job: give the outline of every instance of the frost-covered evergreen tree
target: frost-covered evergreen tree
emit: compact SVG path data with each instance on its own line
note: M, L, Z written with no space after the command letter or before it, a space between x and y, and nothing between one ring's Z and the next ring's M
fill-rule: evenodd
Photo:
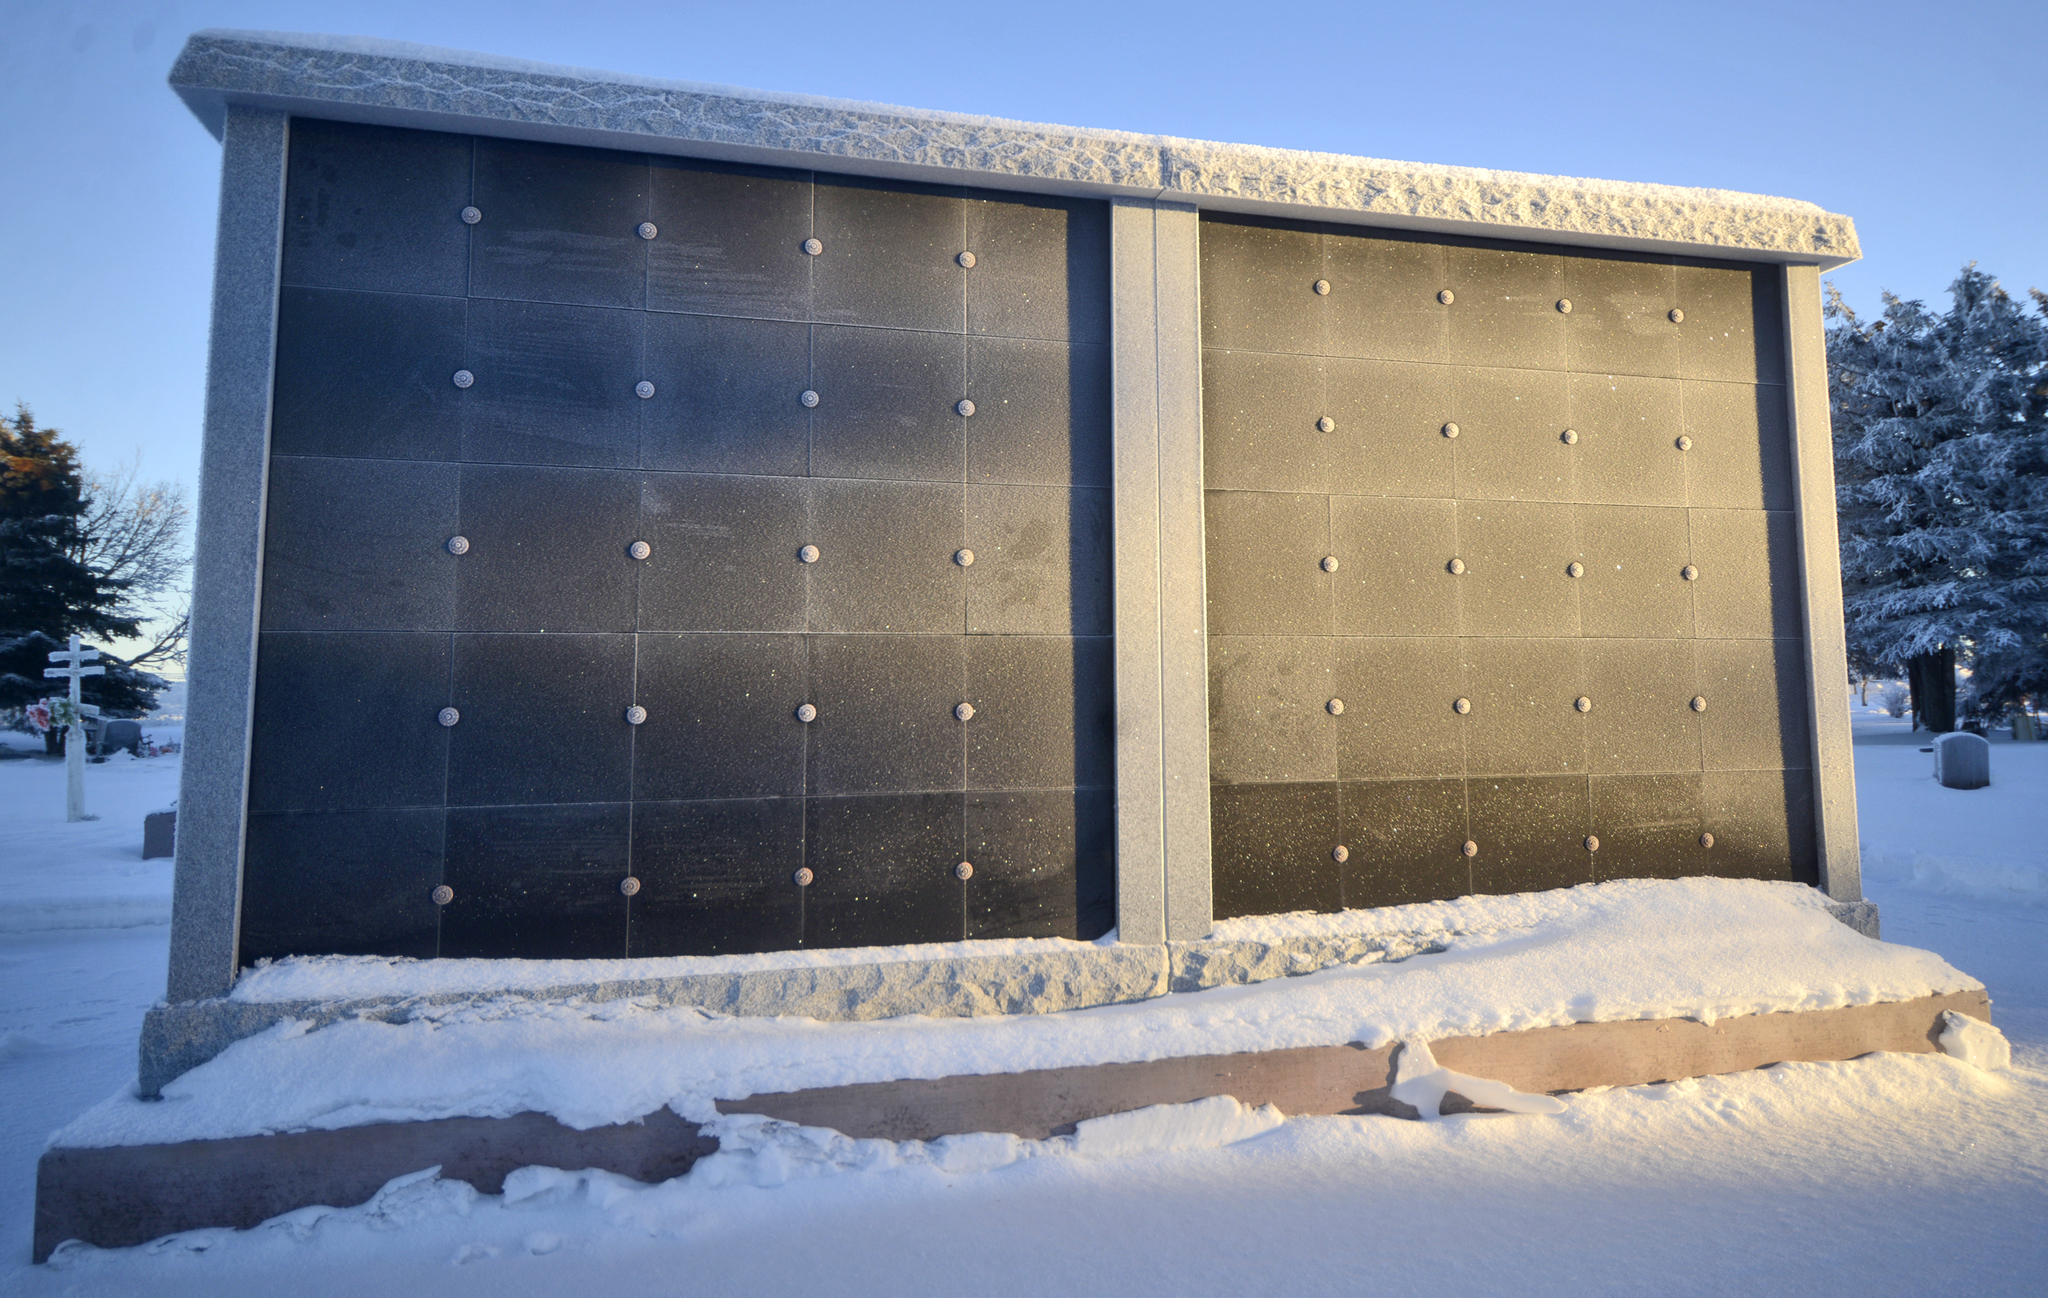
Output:
M126 604L133 577L111 575L105 563L94 564L94 537L86 526L94 508L74 447L55 429L38 427L28 407L18 404L13 420L0 415L0 707L18 707L63 689L43 676L51 650L60 649L71 632L100 640L106 674L83 682L83 700L102 708L104 716L137 715L153 708L165 681L104 649L103 638L136 636L139 618ZM45 737L52 751L60 749L62 730Z
M1972 668L1970 707L1990 721L2048 687L2048 300L2037 289L2031 313L1972 264L1951 285L1952 306L1943 314L1887 294L1882 318L1865 325L1830 288L1828 345L1848 632L1852 658L1907 671L1914 685L1916 716L1938 731L1954 728L1954 664L1960 659Z

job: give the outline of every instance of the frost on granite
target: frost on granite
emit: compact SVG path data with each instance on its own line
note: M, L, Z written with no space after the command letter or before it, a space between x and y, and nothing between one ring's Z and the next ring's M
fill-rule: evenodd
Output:
M950 960L1055 958L1100 950L1097 944L1058 939L1004 939L878 947L795 950L738 955L575 960L482 959L436 960L375 956L297 956L261 963L240 977L229 999L252 1003L347 1000L493 993L558 988L568 993L597 984L653 982L677 978Z
M191 37L172 71L170 81L214 130L225 102L247 103L449 129L570 138L688 153L693 145L802 166L810 163L978 183L1187 199L1201 205L1280 208L1305 217L1458 226L1772 254L1838 264L1861 255L1852 221L1807 202L1730 191L1573 178L1400 162L1044 124L606 73L408 44L326 36L210 30Z
M92 1109L53 1139L69 1147L157 1143L390 1121L545 1112L578 1129L630 1121L665 1105L692 1121L712 1120L717 1099L837 1085L1342 1044L1384 1045L1584 1022L1690 1017L1707 1023L1739 1015L1883 1003L1974 989L1981 985L1930 952L1870 940L1836 922L1811 888L1758 881L1692 879L1603 883L1552 893L1459 901L1244 926L1396 923L1413 932L1435 928L1445 950L1404 961L1341 965L1308 975L1056 1014L1000 1018L903 1018L864 1022L735 1017L633 1001L499 999L422 1010L406 1021L285 1022L243 1040L164 1087L161 1103L121 1094Z

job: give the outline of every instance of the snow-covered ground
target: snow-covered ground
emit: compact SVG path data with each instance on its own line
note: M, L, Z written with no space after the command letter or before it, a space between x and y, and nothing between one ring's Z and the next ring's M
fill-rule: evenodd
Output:
M121 752L86 768L86 821L72 825L65 820L66 771L62 760L43 757L41 738L0 731L0 747L10 758L0 758L0 811L6 827L0 846L0 934L163 926L169 924L171 859L141 859L141 820L146 814L171 807L178 795L179 760L176 756L138 759ZM161 739L180 735L182 727L149 725L144 733Z
M169 869L139 860L141 816L174 796L176 758L89 768L88 805L102 821L64 825L61 766L38 759L0 762L0 917L0 1078L0 1292L32 1294L658 1293L1172 1291L1351 1293L1382 1287L1443 1293L2040 1293L2048 1265L2048 839L2048 744L1996 746L1989 790L1941 791L1904 723L1859 709L1857 759L1868 894L1882 906L1887 940L1930 949L1990 988L2015 1067L1994 1075L1942 1056L1893 1056L1566 1097L1562 1114L1405 1123L1379 1118L1287 1118L1219 1102L1120 1118L1047 1143L986 1136L898 1146L740 1122L724 1133L725 1149L678 1182L645 1188L598 1174L521 1172L495 1197L425 1177L392 1186L371 1206L302 1211L250 1232L203 1231L133 1251L67 1250L48 1268L26 1267L34 1159L48 1135L132 1077L135 1027L162 984ZM104 923L141 926L76 928L98 904Z

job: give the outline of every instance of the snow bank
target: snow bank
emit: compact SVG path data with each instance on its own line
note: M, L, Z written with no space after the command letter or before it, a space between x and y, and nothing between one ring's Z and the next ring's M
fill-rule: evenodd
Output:
M1138 1153L1217 1148L1259 1135L1283 1125L1286 1117L1272 1104L1253 1108L1226 1094L1179 1105L1159 1105L1082 1121L1070 1139L1075 1153L1094 1158L1123 1157Z
M1943 1056L1888 1056L1841 1064L1792 1064L1727 1077L1565 1096L1566 1113L1542 1122L1466 1114L1427 1124L1338 1117L1293 1118L1253 1140L1134 1158L1088 1158L1073 1137L1038 1142L998 1136L896 1144L735 1117L719 1130L722 1148L682 1178L647 1186L596 1171L515 1171L498 1197L423 1172L396 1179L359 1208L303 1208L248 1231L200 1230L125 1251L65 1246L20 1291L210 1298L222 1293L544 1295L703 1293L901 1294L959 1290L1001 1296L1073 1291L1354 1293L1367 1286L1443 1294L1714 1294L1740 1290L1905 1296L1939 1285L1976 1295L2037 1293L2048 1253L2042 1232L2045 1087L2036 1074L1996 1079ZM1186 1130L1194 1104L1160 1124Z
M1943 1011L1943 1028L1937 1041L1944 1053L1988 1072L2009 1071L2012 1062L2010 1043L1995 1026L1953 1011Z
M1458 1072L1437 1064L1426 1040L1405 1041L1398 1055L1396 1080L1389 1090L1392 1097L1416 1108L1425 1121L1442 1118L1442 1102L1453 1091L1480 1107L1525 1114L1562 1114L1564 1103L1552 1096L1523 1093L1503 1083Z
M426 1010L408 1022L345 1021L316 1031L292 1021L241 1042L167 1086L161 1103L119 1094L57 1134L52 1143L77 1146L152 1143L401 1120L543 1111L578 1129L628 1121L665 1105L696 1121L713 1119L716 1099L845 1084L1361 1042L1369 1046L1589 1021L1690 1017L1709 1021L1743 1014L1879 1003L1975 988L1981 985L1929 952L1868 940L1832 919L1819 895L1805 886L1736 880L1620 881L1534 896L1482 898L1347 917L1361 927L1438 918L1446 951L1397 963L1334 967L1311 975L1087 1010L1027 1017L894 1019L859 1023L723 1017L693 1008L506 998Z

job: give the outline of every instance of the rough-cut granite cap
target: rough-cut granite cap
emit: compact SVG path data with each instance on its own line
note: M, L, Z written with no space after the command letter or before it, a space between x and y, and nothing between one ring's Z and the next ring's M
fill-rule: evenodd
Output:
M170 84L216 136L230 104L314 117L942 183L1080 196L1179 200L1198 208L1449 234L1835 268L1861 256L1852 221L1808 202L1736 192L1440 166L1050 125L607 73L394 42L329 36L209 30L192 35L170 73Z

